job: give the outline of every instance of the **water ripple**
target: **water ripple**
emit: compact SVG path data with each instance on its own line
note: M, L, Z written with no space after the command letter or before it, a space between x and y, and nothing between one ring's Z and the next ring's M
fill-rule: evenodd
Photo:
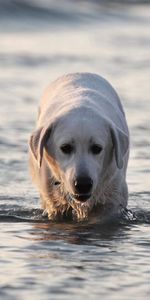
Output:
M12 204L12 206L11 206L10 201L8 205L4 204L1 204L0 217L0 222L27 222L52 223L56 223L57 225L57 222L53 222L48 220L47 216L44 214L42 209L36 208L24 208L17 205ZM89 221L83 222L79 222L76 224L82 224L82 223L86 225L91 224L103 225L102 226L106 225L110 226L110 224L122 225L141 224L150 224L150 211L138 209L139 210L134 210L132 211L128 209L122 209L121 214L115 216L109 220L105 221L104 223L99 221L98 217L90 218ZM68 223L73 223L75 224L76 222L68 220L69 219L63 219L65 220L61 222ZM12 199L8 199L11 200L12 202Z

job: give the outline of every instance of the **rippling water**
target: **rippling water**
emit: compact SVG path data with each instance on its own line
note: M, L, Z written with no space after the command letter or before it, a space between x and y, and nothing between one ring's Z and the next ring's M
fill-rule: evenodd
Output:
M111 1L72 1L62 0L61 4L56 1L7 1L0 1L0 101L1 105L0 116L0 225L1 229L0 238L0 298L5 299L17 300L36 299L100 299L132 299L149 299L150 289L150 253L150 188L149 183L150 161L150 87L149 83L150 73L150 8L149 4L130 4L136 1L123 1L131 3L122 4ZM118 91L125 108L131 136L131 151L128 172L129 198L129 211L114 223L102 225L95 222L79 223L49 223L41 212L38 195L30 181L27 165L27 141L35 122L38 102L44 88L50 81L63 74L77 71L89 71L99 73L108 79Z

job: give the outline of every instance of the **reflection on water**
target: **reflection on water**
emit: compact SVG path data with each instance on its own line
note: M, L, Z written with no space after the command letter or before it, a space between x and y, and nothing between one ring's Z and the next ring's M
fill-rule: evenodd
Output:
M2 233L2 239L6 242L5 254L2 258L5 271L3 275L1 286L4 294L9 295L13 288L14 294L25 298L30 292L34 300L34 293L38 299L40 300L43 292L47 300L48 294L53 298L76 297L78 294L81 299L85 294L89 298L103 296L107 298L113 299L116 293L122 295L122 291L126 291L128 295L134 296L137 291L147 299L149 295L149 259L148 255L149 251L149 242L147 234L149 234L149 229L147 225L137 226L131 226L108 228L89 227L64 224L54 224L52 227L47 224L34 224L33 227L28 224L15 223L12 230L7 224ZM8 278L7 272L10 268L15 271L10 274L9 279L9 287L7 286ZM11 258L9 254L11 250Z
M53 0L49 1L13 1L0 1L0 99L1 103L0 118L0 225L1 229L0 238L0 295L2 299L12 300L39 299L81 299L85 298L90 299L128 299L132 298L149 299L150 290L149 286L150 274L149 260L150 232L150 202L149 175L150 168L149 105L150 89L149 85L150 71L149 65L150 41L149 29L150 23L150 6L145 4L126 5L118 1L74 1L63 0L61 4ZM125 109L131 137L130 146L131 150L128 172L129 198L129 208L132 212L128 211L119 218L108 224L103 224L93 219L85 223L63 222L59 223L49 222L40 209L39 197L30 181L27 165L27 141L30 133L35 123L38 101L44 88L50 81L63 74L78 71L91 71L102 75L110 81L119 93Z

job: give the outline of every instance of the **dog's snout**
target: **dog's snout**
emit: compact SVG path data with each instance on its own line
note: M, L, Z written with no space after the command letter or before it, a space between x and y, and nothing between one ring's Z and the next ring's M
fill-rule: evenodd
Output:
M93 182L91 178L86 176L82 177L84 176L80 177L77 177L74 182L75 192L79 194L86 194L90 192L92 188Z

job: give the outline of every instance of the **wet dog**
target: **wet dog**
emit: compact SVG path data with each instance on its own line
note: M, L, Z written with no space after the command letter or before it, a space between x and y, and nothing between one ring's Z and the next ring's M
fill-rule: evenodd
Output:
M124 112L121 103L117 94L111 85L103 78L95 74L87 73L77 73L66 75L51 83L46 90L42 98L40 103L37 123L35 131L31 134L29 142L29 162L31 175L39 191L42 202L42 207L47 211L49 219L57 219L69 214L75 219L80 220L87 219L93 211L98 212L102 210L106 213L112 213L126 207L128 198L128 191L126 181L126 173L129 151L129 134Z

